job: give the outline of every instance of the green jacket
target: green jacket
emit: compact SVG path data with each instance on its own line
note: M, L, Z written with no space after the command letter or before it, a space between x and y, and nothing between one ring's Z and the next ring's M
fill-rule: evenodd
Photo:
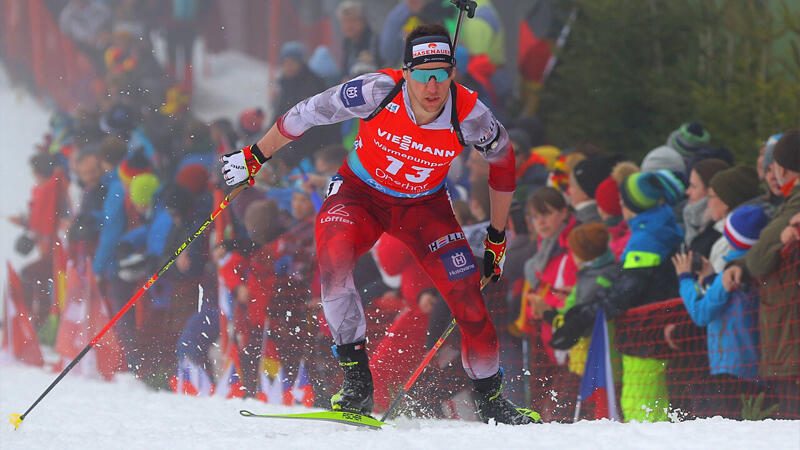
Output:
M800 288L797 284L797 270L781 270L781 251L784 246L780 240L780 234L789 223L790 218L800 211L800 181L778 209L772 221L763 229L758 240L742 259L747 272L752 276L761 280L759 312L759 326L761 347L759 373L760 377L797 377L800 373L800 322L787 319L800 317ZM795 264L799 256L795 253Z

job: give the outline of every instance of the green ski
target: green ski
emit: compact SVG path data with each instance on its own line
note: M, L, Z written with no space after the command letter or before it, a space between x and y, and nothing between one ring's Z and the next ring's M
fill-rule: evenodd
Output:
M325 421L372 429L380 429L384 425L389 425L388 423L380 421L372 417L356 413L340 411L330 411L290 414L256 414L246 410L240 410L240 414L245 417L256 417L274 419L294 419L320 421Z

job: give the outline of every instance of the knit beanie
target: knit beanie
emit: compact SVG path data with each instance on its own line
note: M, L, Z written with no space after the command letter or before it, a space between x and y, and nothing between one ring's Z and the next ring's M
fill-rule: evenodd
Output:
M758 239L762 229L768 224L769 219L761 207L750 205L743 205L738 208L729 214L725 222L724 231L724 235L732 247L737 250L749 250Z
M134 177L147 173L151 173L152 169L149 159L147 158L142 150L137 150L122 160L118 168L118 174L122 183L126 186L130 184Z
M177 184L183 186L190 192L195 195L201 194L208 190L208 187L210 175L206 167L201 164L190 164L187 165L179 171L176 177Z
M239 124L242 131L247 135L251 135L260 132L262 129L265 116L261 108L251 108L243 111L239 116Z
M671 133L667 140L666 145L676 150L685 156L689 156L701 149L709 146L710 140L710 133L698 122L683 123L679 128Z
M658 205L660 200L664 199L669 205L674 205L680 200L685 190L683 182L668 170L661 170L654 172L643 172L635 173L627 177L620 186L620 195L626 207L636 213L641 213Z
M721 171L715 174L711 179L708 186L713 189L715 194L732 210L743 203L756 197L761 193L759 186L758 174L754 168L743 166L736 166Z
M297 60L301 62L305 61L305 57L306 49L304 44L298 41L289 41L284 44L281 48L280 53L280 62L288 58L292 58Z
M616 182L612 177L608 177L598 185L595 196L597 207L605 213L612 216L618 216L622 215L619 190Z
M775 161L782 167L793 172L800 172L800 130L794 130L786 131L775 145L773 153Z
M641 172L653 172L661 169L665 169L677 172L686 173L686 164L680 153L674 149L667 146L660 146L650 151L645 157L642 162L641 167Z
M782 133L779 133L769 137L765 143L766 148L764 154L762 164L762 169L765 170L775 161L774 156L774 149L775 145L782 136Z
M705 187L708 187L711 179L716 173L729 168L729 164L722 160L714 158L711 158L700 161L696 164L694 166L692 170L698 174Z
M608 229L604 224L596 222L590 222L576 227L568 234L568 246L575 256L586 262L591 261L605 254L608 249L609 235Z
M132 178L129 189L129 196L132 203L138 207L149 206L152 202L153 195L159 187L160 184L158 178L154 175L150 173L145 173Z
M573 170L573 174L578 185L590 198L595 198L595 193L600 183L610 175L615 161L611 158L587 158L577 163Z

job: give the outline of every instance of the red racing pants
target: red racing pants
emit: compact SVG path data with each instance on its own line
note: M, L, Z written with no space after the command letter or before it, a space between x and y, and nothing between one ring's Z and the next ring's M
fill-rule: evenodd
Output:
M465 370L472 379L488 378L499 371L498 341L495 329L490 319L480 291L480 271L462 231L454 216L447 192L444 188L431 195L419 198L397 198L377 191L358 178L344 165L331 183L327 197L318 215L315 231L322 292L322 302L325 315L336 344L343 345L365 339L366 321L361 300L353 281L353 269L358 258L370 249L384 231L404 242L420 265L427 273L447 303L461 331L462 361Z

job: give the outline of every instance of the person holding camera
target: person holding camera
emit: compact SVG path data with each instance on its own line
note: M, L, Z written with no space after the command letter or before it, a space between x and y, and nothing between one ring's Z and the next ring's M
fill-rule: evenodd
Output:
M758 306L759 300L758 287L750 283L742 283L735 290L723 285L723 275L717 275L706 292L697 281L698 272L692 266L693 251L672 256L672 261L679 279L681 297L693 322L699 326L707 328L707 343L711 381L706 384L708 391L701 397L710 403L710 411L741 411L739 394L751 391L748 386L758 374ZM769 220L762 207L745 205L736 209L725 219L724 236L732 249L722 258L727 262L743 257L756 241ZM736 413L732 418L741 419Z

